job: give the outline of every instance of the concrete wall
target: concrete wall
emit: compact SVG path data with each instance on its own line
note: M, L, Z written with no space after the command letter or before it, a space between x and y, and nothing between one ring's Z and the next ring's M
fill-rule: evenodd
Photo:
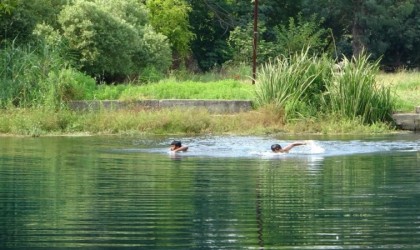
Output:
M251 101L243 100L196 100L184 99L186 100L178 99L174 100L170 99L164 99L162 100L147 100L125 101L112 100L96 101L73 101L69 102L70 109L82 111L103 109L108 110L117 110L126 109L135 110L150 109L171 108L175 107L180 108L206 108L209 112L220 113L232 113L243 112L252 110L252 105Z
M398 113L393 115L393 118L399 129L405 130L416 131L420 131L420 107L416 107L415 112L416 113Z

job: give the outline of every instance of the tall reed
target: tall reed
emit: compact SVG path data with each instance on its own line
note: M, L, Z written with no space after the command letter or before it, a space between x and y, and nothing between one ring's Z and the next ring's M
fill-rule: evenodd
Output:
M60 88L61 81L51 81L53 75L59 75L61 70L69 67L69 63L61 54L59 48L47 45L41 41L40 42L23 46L17 46L13 43L4 43L0 51L0 107L12 106L28 108L27 107L47 106L56 107L57 102L48 103L56 98L47 95L55 96L60 93L50 90Z
M330 112L338 115L342 117L354 119L359 118L362 122L371 124L380 121L389 121L391 118L391 114L394 107L391 94L389 88L380 85L376 83L376 76L379 71L379 61L373 62L368 61L370 56L362 55L350 59L344 58L340 69L333 74L331 78L327 81L327 90L325 94L324 105L328 108Z
M255 88L256 105L263 106L273 104L279 109L284 111L285 118L289 118L303 112L312 116L319 104L319 97L324 87L324 78L330 67L330 61L325 58L321 60L314 55L309 55L307 50L288 57L277 57L274 61L270 61L262 66L258 72L258 77ZM310 109L309 114L306 110Z

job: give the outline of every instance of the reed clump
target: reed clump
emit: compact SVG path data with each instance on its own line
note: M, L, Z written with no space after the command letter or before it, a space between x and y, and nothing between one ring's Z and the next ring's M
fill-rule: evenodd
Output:
M293 118L299 115L307 116L315 115L316 111L316 107L319 107L319 103L321 92L325 88L323 83L325 75L328 75L331 64L324 57L320 58L313 56L306 50L288 57L279 57L263 65L258 72L258 80L255 87L255 101L257 106L274 105L277 109L282 111L287 119Z
M370 63L368 56L361 55L360 57L350 59L344 58L339 71L332 75L331 79L326 79L326 92L324 104L330 113L339 115L341 117L353 119L360 119L362 123L372 124L381 121L392 121L391 115L394 108L391 92L389 87L379 85L376 81L376 77L379 71L379 62Z
M67 100L81 99L89 99L91 95L96 87L96 83L94 79L77 70L71 66L71 59L67 58L60 45L49 45L42 41L39 41L29 45L17 46L12 42L10 43L3 42L0 51L0 108L14 107L25 108L43 108L59 109L64 107Z
M285 114L285 118L289 121L301 118L309 119L314 117L329 116L337 116L345 120L359 120L364 124L373 124L379 122L390 122L392 119L391 115L394 109L394 104L390 88L376 83L376 76L379 70L379 62L370 62L369 56L361 54L358 58L354 57L350 59L344 58L340 64L336 65L333 60L324 56L310 55L306 50L301 53L288 57L279 57L274 61L262 66L259 72L257 85L255 90L256 102L258 106L273 104Z

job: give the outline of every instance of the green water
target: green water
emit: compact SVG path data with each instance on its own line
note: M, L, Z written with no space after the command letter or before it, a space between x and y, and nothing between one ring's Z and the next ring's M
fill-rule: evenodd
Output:
M288 155L273 155L267 149L276 138L254 137L201 137L181 138L191 147L188 153L168 154L169 142L175 138L105 137L65 137L19 138L0 137L0 248L72 248L119 249L123 248L144 249L420 249L420 134L375 138L319 138L310 146L298 148Z

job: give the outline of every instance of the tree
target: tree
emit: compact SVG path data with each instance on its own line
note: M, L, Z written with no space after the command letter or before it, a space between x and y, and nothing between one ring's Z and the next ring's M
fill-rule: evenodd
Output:
M15 43L20 44L27 43L33 39L32 32L38 22L39 23L44 22L57 27L57 21L56 16L65 4L66 0L3 0L0 4L0 41L3 40L15 41Z
M59 19L63 32L63 36L68 40L70 46L79 56L79 60L84 70L93 76L100 77L109 82L117 80L119 81L123 80L129 76L135 76L145 67L149 65L154 65L163 71L169 67L170 61L170 49L166 39L162 34L156 34L153 29L146 28L147 14L145 8L135 0L127 0L118 2L110 0L104 0L88 1L78 0L72 5L66 6L60 14Z
M150 23L156 31L163 34L168 37L170 43L174 54L174 58L180 57L181 59L186 57L190 51L190 45L195 35L191 32L188 20L191 7L183 0L147 0L146 5L150 14Z
M254 5L253 1L233 0L205 0L199 1L193 0L189 0L192 7L192 12L190 16L190 22L197 37L192 44L192 49L194 57L198 62L201 69L207 70L215 66L219 66L226 62L233 59L238 61L239 58L247 60L247 52L252 57L252 23L254 18L253 13ZM260 42L259 47L265 47L264 53L269 51L271 44L277 38L272 29L279 24L287 24L289 18L295 16L300 10L300 4L301 0L267 0L259 2L259 34ZM233 47L240 50L232 50L233 43L237 43ZM259 59L266 58L259 53Z
M335 37L338 37L338 49L343 50L349 37L352 48L351 54L357 57L364 51L372 55L372 59L377 59L383 56L383 63L398 66L409 64L412 66L419 65L420 53L419 43L420 39L420 5L418 0L324 0L303 0L303 8L305 13L317 13L326 20L325 25L333 30Z
M407 0L403 1L389 0L385 1L370 2L368 6L370 14L366 22L369 33L367 44L370 53L376 58L383 57L383 63L388 67L395 68L404 65L410 67L420 65L420 5L417 0Z
M224 0L203 1L189 0L192 10L189 21L192 28L192 32L195 34L195 38L192 43L191 47L194 60L196 60L198 65L201 70L206 71L211 69L215 66L219 66L233 57L228 46L227 40L229 36L229 32L236 26L236 19L232 4L229 4Z

